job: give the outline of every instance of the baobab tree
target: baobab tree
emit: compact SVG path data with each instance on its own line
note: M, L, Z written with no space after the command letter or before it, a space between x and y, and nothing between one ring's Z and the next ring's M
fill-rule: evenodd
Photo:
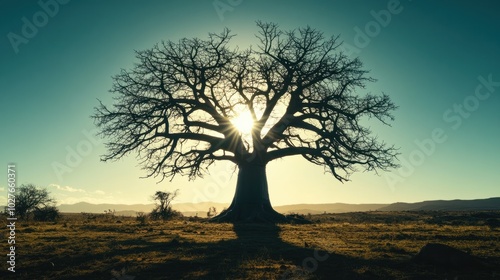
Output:
M350 58L341 51L339 37L325 38L322 32L308 27L287 31L281 31L276 24L257 22L256 47L243 50L231 46L230 42L234 35L227 29L219 34L209 34L207 39L182 39L178 42L166 41L147 50L136 52L137 64L130 70L123 70L113 78L114 104L110 107L100 103L94 116L101 135L107 139L107 153L101 157L105 161L119 159L132 152L136 152L148 176L173 179L176 175L187 175L191 179L202 176L215 161L229 161L237 165L238 173L235 195L229 208L214 217L213 221L229 222L250 221L283 222L287 219L273 209L269 197L265 165L276 159L293 156L301 156L311 163L322 166L341 182L349 179L349 175L358 170L377 171L396 167L396 149L376 139L368 128L360 123L365 118L374 118L387 125L393 120L392 112L396 107L387 95L360 94L366 83L373 81L358 58Z

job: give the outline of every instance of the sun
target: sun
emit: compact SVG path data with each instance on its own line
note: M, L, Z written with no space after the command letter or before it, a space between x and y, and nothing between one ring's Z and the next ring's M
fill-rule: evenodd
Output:
M245 134L249 134L251 131L253 127L253 120L251 115L250 112L246 111L241 113L237 116L231 120L231 121L240 133Z

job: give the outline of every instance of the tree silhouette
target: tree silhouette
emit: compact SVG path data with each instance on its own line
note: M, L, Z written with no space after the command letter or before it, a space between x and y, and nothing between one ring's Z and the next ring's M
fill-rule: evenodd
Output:
M180 215L178 211L172 209L171 203L175 198L178 194L178 189L174 192L170 192L156 191L152 198L156 201L156 205L150 214L151 218L156 220L158 219L167 220Z
M27 185L22 185L17 189L16 206L16 211L22 219L28 218L33 212L37 218L47 215L51 217L57 218L57 208L53 205L56 203L55 199L51 198L49 193L47 189L42 189L38 188L33 184L25 184Z
M176 174L188 175L191 180L201 175L216 161L230 161L238 166L238 179L234 198L229 208L212 220L216 221L260 221L281 222L287 219L273 210L269 199L265 165L273 160L290 156L301 156L309 162L322 166L340 181L348 180L349 175L360 168L368 171L395 168L396 150L373 137L370 130L361 124L361 118L375 118L385 124L394 119L391 113L396 107L387 95L357 94L356 90L363 89L366 82L372 82L359 59L350 59L339 50L340 43L338 37L324 38L322 33L309 27L288 31L281 31L276 24L258 22L257 49L240 50L229 46L233 36L227 28L221 34L209 34L208 39L183 39L176 43L169 41L158 44L150 49L136 52L138 63L130 70L123 70L115 76L111 92L115 94L113 107L107 107L101 101L94 116L101 135L109 140L106 144L108 153L101 158L105 161L118 159L133 151L137 152L147 175L173 179ZM240 132L233 121L242 114L250 114L253 124L249 133Z

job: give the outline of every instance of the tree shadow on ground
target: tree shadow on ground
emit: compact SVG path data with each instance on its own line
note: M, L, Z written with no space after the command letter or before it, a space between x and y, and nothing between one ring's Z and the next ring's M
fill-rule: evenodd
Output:
M362 256L354 257L313 248L306 244L299 246L285 242L280 237L281 228L277 225L247 224L235 224L233 228L236 238L212 242L195 242L191 239L174 236L167 242L154 242L139 238L120 241L115 249L98 254L83 253L73 256L58 256L49 260L57 265L56 269L44 264L29 268L31 275L49 275L54 279L104 279L108 280L175 279L392 279L396 278L417 279L429 279L429 276L436 276L454 279L454 274L443 271L430 273L422 271L421 267L402 259L387 258L383 259L366 259ZM73 266L79 264L79 270L83 270L81 276L65 276L63 268ZM121 276L111 275L112 270L120 270L126 268ZM124 263L116 263L116 258L135 259ZM97 262L102 264L97 272L91 265ZM465 277L461 275L460 279L474 279L474 277Z
M184 256L154 264L139 272L136 279L331 279L333 274L335 279L371 279L374 277L365 277L355 271L357 260L330 252L323 251L313 248L308 248L294 245L283 241L280 237L281 228L276 225L248 224L236 224L232 227L238 238L211 243L196 243L181 241L175 246ZM159 249L156 244L154 250L168 250L175 249L169 244L164 244ZM197 258L191 259L186 256L202 256L201 260ZM387 279L387 275L380 275L381 279Z

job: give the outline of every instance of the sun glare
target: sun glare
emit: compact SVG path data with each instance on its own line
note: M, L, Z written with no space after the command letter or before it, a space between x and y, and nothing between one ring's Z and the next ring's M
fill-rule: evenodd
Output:
M253 120L251 116L250 112L243 112L233 119L232 118L232 122L238 130L239 131L243 134L247 134L251 132L253 125Z

